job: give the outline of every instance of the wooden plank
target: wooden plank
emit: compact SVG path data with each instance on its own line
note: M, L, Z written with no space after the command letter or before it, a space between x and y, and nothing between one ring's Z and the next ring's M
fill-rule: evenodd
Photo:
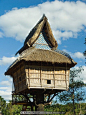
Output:
M57 79L60 85L62 85L65 80L65 83L68 82L66 78L64 77L68 77L66 75L67 73L65 71L65 67L59 67L61 68L57 67L53 67L49 66L51 67L45 66L47 67L40 65L42 66L35 66L37 65L33 66L34 65L30 66L26 66L30 69L27 70L29 71L25 73L28 74L28 79L27 79L29 83L28 82L29 87L33 85L31 84L34 84L35 80L38 80L37 84L35 85L37 88L37 85L41 85L39 86L44 87L42 85L44 84L45 86L45 84L50 86L50 85L55 87L53 88L57 87L58 83L57 85ZM47 80L53 80L51 81L52 83L51 84L47 84ZM39 81L40 79L40 83Z
M17 80L17 84L18 84L16 88L18 91L19 89L18 78L18 73L16 71Z
M40 65L40 84L42 88L42 69Z
M54 73L53 75L54 79L54 88L55 88L55 66L54 64L54 69L53 73Z
M29 83L29 88L30 86L30 66L28 70L28 71Z
M29 83L28 78L29 78L28 73L29 75L28 69L25 69L26 75L26 85L30 84Z
M22 87L23 90L23 81L22 77L20 75L21 79L22 83L21 84L22 86L19 87ZM22 73L21 66L20 64L20 74Z
M36 74L32 73L34 74L30 74L30 78L40 78L40 73Z
M40 79L30 79L30 86L40 86L41 87L40 83Z
M65 78L66 88L67 90L67 77L66 79L67 73L67 62L66 65L65 74Z

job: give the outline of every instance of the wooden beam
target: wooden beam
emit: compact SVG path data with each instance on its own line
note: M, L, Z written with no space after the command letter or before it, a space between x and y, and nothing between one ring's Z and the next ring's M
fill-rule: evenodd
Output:
M29 66L28 72L28 76L29 78L28 77L29 81L29 88L30 86L30 68Z
M54 65L53 71L54 83L54 89L55 87L55 67Z
M65 74L65 78L66 88L67 90L67 77L66 79L67 73L67 62L66 65Z
M42 66L41 68L42 64L41 62L40 71L40 84L42 88Z

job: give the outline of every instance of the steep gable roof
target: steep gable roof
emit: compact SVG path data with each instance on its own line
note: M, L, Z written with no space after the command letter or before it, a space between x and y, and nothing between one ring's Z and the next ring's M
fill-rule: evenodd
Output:
M57 42L54 37L52 33L52 31L50 27L50 25L48 21L46 16L44 14L43 16L36 25L31 31L28 36L27 36L25 40L24 45L16 54L19 53L19 54L23 52L22 51L26 50L27 48L32 47L34 43L35 43L39 36L42 31L44 31L46 35L49 42L48 46L49 45L52 47L50 48L55 48L56 49L58 45Z

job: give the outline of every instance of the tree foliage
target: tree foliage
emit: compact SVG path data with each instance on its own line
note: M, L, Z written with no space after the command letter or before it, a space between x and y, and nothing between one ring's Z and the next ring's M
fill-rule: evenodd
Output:
M20 115L20 111L22 110L22 106L20 105L12 105L12 101L9 101L9 103L5 103L7 102L0 96L0 111L1 111L3 115Z
M85 100L85 93L83 89L83 88L85 85L80 76L81 72L83 71L82 67L78 67L80 68L70 70L70 75L69 90L68 91L64 91L60 93L59 94L58 96L60 101L67 104L67 103L71 103L74 105L72 107L73 115L75 115L75 103L78 102Z
M59 94L58 96L60 101L64 103L71 103L73 100L73 98L75 102L77 102L81 101L85 99L84 93L85 93L83 90L83 88L85 85L80 76L81 72L83 71L82 67L77 68L79 69L74 69L70 70L70 76L69 89L68 91L64 91L60 93Z

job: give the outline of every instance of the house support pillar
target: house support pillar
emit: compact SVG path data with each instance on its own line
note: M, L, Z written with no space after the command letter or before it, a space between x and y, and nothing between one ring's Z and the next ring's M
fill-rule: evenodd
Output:
M40 93L36 94L36 111L44 111L44 94L39 92ZM41 115L41 114L40 113L40 115ZM42 113L42 115L43 115L43 114Z

